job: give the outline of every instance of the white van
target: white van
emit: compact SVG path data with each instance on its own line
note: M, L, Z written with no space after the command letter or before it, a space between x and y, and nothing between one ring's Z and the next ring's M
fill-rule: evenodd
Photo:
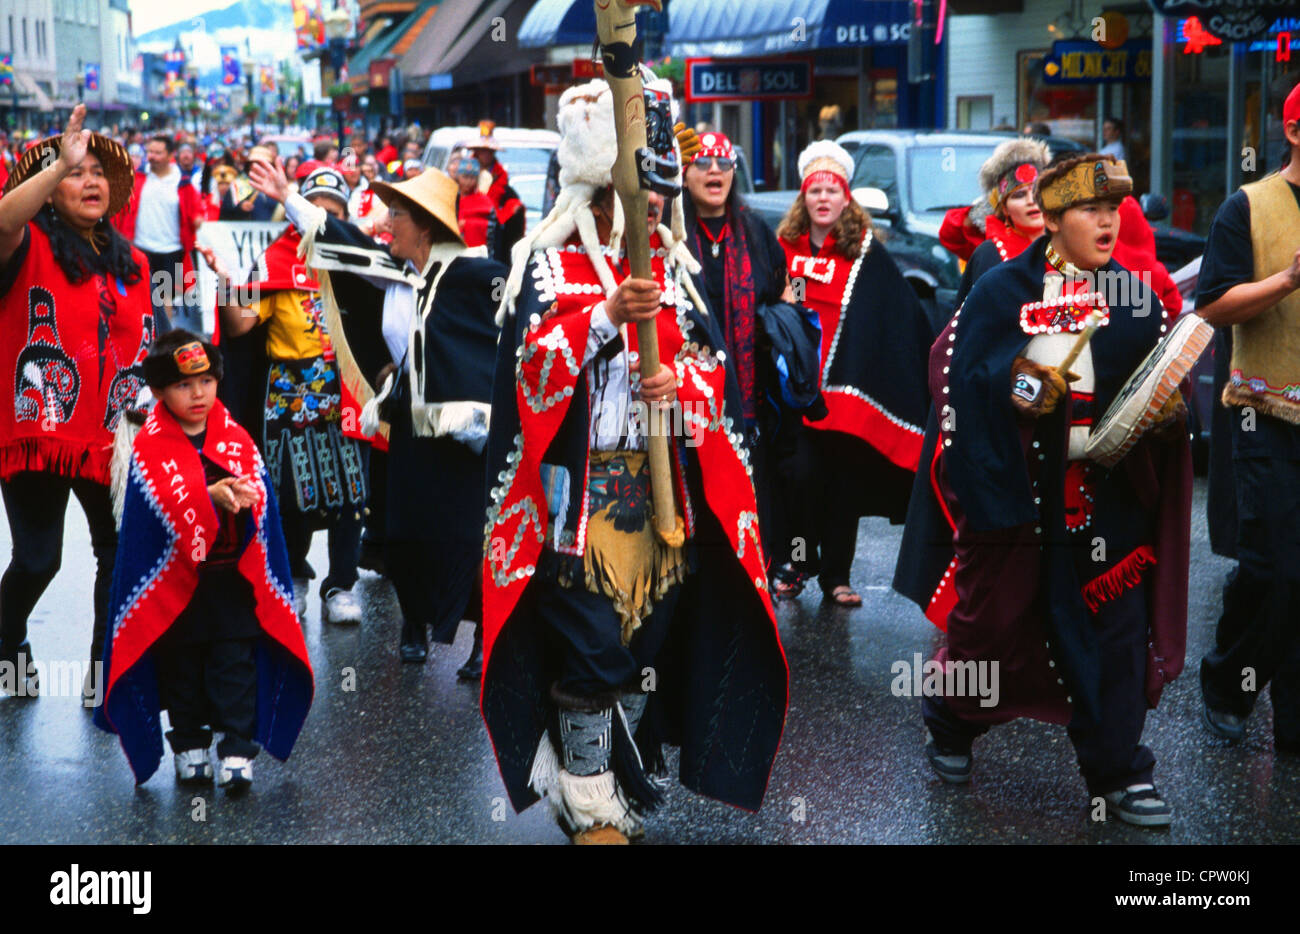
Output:
M502 148L496 155L511 177L526 175L545 175L552 152L558 148L560 137L557 132L548 130L499 127L494 128L493 137ZM478 126L439 128L432 133L424 151L423 164L445 171L454 150L479 138Z

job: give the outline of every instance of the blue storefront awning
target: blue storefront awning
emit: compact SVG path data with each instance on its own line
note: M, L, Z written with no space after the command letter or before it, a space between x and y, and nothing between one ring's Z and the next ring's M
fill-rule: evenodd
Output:
M909 36L913 4L902 0L696 0L670 0L668 42L674 57L715 57L760 56L804 52L814 49L904 45Z
M558 45L589 44L595 40L596 28L593 0L539 0L529 11L521 24L517 43L522 48L535 48Z

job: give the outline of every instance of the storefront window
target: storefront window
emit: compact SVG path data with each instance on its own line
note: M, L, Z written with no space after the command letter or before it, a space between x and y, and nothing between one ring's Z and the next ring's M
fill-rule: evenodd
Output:
M1206 234L1215 213L1225 197L1227 182L1229 96L1229 74L1231 63L1231 45L1211 46L1197 54L1174 54L1173 131L1169 143L1172 153L1173 181L1170 202L1172 226L1202 234Z
M1096 86L1077 84L1047 84L1043 79L1043 61L1047 50L1017 52L1018 83L1019 93L1017 130L1030 122L1044 122L1051 128L1053 135L1071 138L1090 146L1095 142L1097 105Z
M869 71L870 81L870 106L866 126L873 128L893 128L898 126L898 78L894 69L884 69L874 68Z

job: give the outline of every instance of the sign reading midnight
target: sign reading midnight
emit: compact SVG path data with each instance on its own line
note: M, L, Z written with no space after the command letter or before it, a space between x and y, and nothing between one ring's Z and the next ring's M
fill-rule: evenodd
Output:
M1156 12L1172 17L1196 17L1203 28L1213 35L1228 42L1246 41L1263 37L1268 34L1279 17L1300 13L1300 3L1295 0L1149 0Z
M1049 84L1082 84L1133 83L1149 81L1151 77L1151 39L1135 39L1110 50L1088 40L1059 40L1053 43L1051 50L1044 58L1042 68L1043 80Z

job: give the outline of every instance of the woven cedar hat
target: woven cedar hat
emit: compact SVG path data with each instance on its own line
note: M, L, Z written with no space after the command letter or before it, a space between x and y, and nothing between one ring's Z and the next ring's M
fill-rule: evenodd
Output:
M1133 191L1133 183L1125 162L1110 155L1092 153L1079 158L1079 162L1067 171L1059 174L1046 173L1046 181L1041 174L1035 185L1035 197L1043 211L1060 212L1077 205L1095 201L1106 200L1118 202Z
M128 152L121 144L103 135L91 133L88 150L99 159L109 183L110 190L107 217L115 216L130 200L134 187L134 169ZM57 157L61 149L62 138L61 134L48 137L31 145L22 156L10 174L4 188L5 194L40 171Z
M371 182L371 187L386 206L391 207L394 196L399 195L420 206L440 222L463 243L456 208L459 187L455 181L442 171L429 166L413 178L394 184L377 181Z

